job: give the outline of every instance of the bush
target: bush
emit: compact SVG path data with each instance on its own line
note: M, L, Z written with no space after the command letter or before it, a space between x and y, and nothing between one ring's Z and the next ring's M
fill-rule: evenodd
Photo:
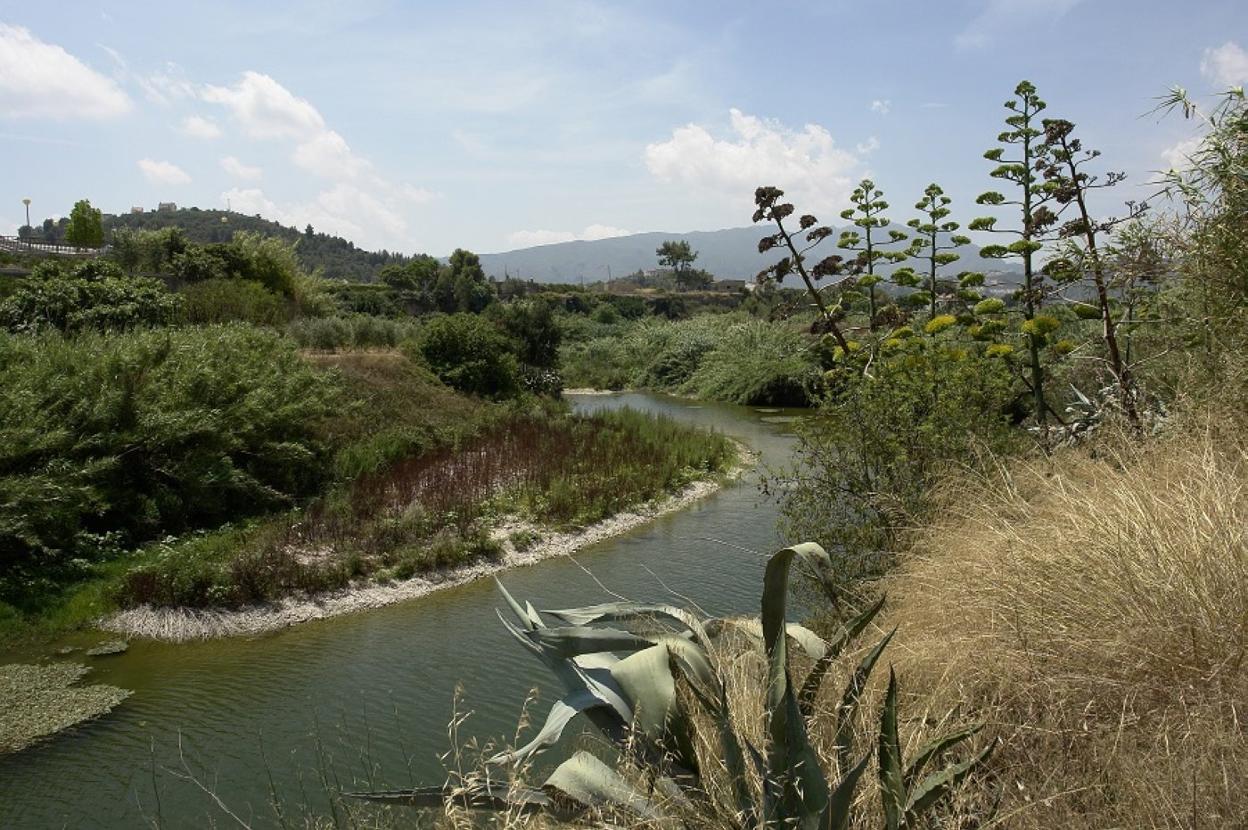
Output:
M1020 436L1011 430L1006 414L1012 398L1012 377L1005 361L927 338L904 339L874 362L869 377L848 369L832 374L833 387L813 417L800 423L795 470L783 475L782 525L786 535L816 539L829 550L837 551L848 580L878 577L888 564L898 531L923 521L931 507L931 487L953 465L971 465L988 450L1004 452L1014 447Z
M76 557L91 559L165 533L207 526L290 503L295 497L313 492L329 472L331 458L317 425L338 407L340 394L333 379L302 362L288 339L246 326L213 326L120 334L85 334L69 341L53 334L34 337L0 336L0 424L0 568L7 576L26 566L51 568Z
M86 330L124 330L142 326L164 325L175 321L181 312L181 299L169 292L161 282L152 278L127 276L114 264L99 259L76 264L72 269L51 261L40 262L25 280L0 304L0 325L12 332L36 332L49 329L71 332Z
M684 385L684 390L705 398L743 404L802 406L809 404L821 381L821 373L803 336L781 325L755 320L730 325Z
M508 339L487 320L477 315L461 313L432 318L418 333L415 347L432 371L446 384L460 391L487 397L501 398L513 396L519 388L519 366Z
M275 294L254 282L232 279L211 279L188 286L180 292L184 305L184 316L187 322L198 324L211 324L238 321L267 326L278 326L286 320L288 312L285 302Z

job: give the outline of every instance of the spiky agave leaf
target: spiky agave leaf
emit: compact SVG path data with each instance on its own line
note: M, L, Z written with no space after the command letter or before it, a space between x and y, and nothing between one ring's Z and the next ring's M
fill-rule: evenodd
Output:
M586 809L608 807L624 809L646 819L653 820L661 818L664 814L651 799L637 792L612 768L594 756L580 750L554 770L543 786L543 791L556 801L567 799Z
M853 748L854 718L861 695L872 672L880 656L896 632L895 628L880 640L860 662L846 686L837 710L837 721L835 743L838 756L838 763L841 769L847 769L852 762Z
M890 667L889 684L881 713L877 755L881 795L886 830L899 830L907 801L903 778L901 752L897 724L897 687L895 674Z
M817 572L830 567L830 558L821 547L811 542L782 549L769 559L765 571L761 615L768 665L766 708L768 718L767 773L764 783L764 820L768 827L784 827L794 823L805 830L816 830L828 805L829 790L816 753L808 739L788 670L785 619L789 578L793 561L799 558L810 561Z
M595 622L610 621L624 621L641 617L665 617L675 621L686 628L703 647L707 644L707 636L701 620L687 610L672 605L630 602L614 602L582 607L566 609L547 610L543 612L572 625L588 625Z
M867 752L855 765L846 772L833 791L830 797L824 824L825 830L848 830L849 826L850 812L859 782L871 757L871 753Z
M905 786L907 793L912 792L914 784L927 764L934 758L949 749L977 734L982 728L983 724L977 724L938 737L921 746L908 765L904 777Z
M882 609L886 597L881 597L875 604L854 618L831 640L826 642L824 654L815 663L803 684L799 694L799 707L804 717L809 720L812 714L814 703L827 672L849 643L860 634Z
M944 798L973 771L987 761L997 746L997 741L993 740L986 747L973 757L963 762L949 766L939 772L929 775L910 791L905 808L902 827L911 827L916 825L919 819L930 807Z

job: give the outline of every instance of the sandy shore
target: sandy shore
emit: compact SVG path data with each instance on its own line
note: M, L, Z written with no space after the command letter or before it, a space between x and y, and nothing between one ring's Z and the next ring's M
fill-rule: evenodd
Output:
M620 534L681 509L718 491L723 485L722 480L710 479L692 483L677 493L572 532L558 533L537 529L542 539L526 551L516 551L510 542L504 542L504 555L497 561L486 561L390 583L367 583L313 597L289 598L277 603L227 610L177 609L144 606L115 613L100 622L99 627L110 632L171 642L183 642L221 637L260 635L309 621L363 611L421 597L438 590L460 585L512 568L526 566L551 557L569 555L585 547ZM757 462L755 454L740 446L740 465L724 478L733 479ZM501 538L521 526L512 523L494 531Z

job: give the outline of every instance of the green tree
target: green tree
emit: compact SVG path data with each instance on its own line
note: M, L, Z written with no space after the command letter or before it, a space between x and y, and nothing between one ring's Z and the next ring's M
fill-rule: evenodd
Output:
M69 244L80 247L97 247L103 244L102 214L100 210L93 208L88 200L83 199L76 202L71 212L65 238Z
M698 258L698 252L692 250L690 243L686 240L669 240L664 242L655 250L660 265L672 269L679 284L681 275L691 269L693 262Z
M838 242L839 248L856 252L855 268L860 274L857 280L859 286L867 288L869 305L869 329L874 332L877 327L877 307L875 287L882 279L875 271L876 263L883 260L895 262L905 258L905 252L885 249L883 245L899 243L907 239L906 233L893 229L887 232L887 240L880 235L890 223L882 214L889 206L883 198L883 191L877 188L873 181L864 178L850 196L853 208L842 211L841 218L852 222L859 230L844 230Z
M504 398L515 394L519 384L519 367L508 340L491 322L478 315L461 313L434 317L419 332L417 346L425 362L444 383L460 391L487 397Z
M1039 124L1039 115L1046 107L1031 82L1023 81L1016 86L1014 97L1003 105L1011 113L1004 119L1008 129L999 134L998 141L1005 146L986 150L984 157L997 165L989 175L1019 187L1020 197L1009 201L1001 192L990 191L980 195L976 201L981 205L1014 207L1020 211L1020 224L1016 229L997 228L997 216L978 217L969 224L969 230L1006 234L1017 237L1013 242L986 246L981 249L981 257L996 259L1018 258L1023 264L1023 284L1019 293L1025 322L1023 328L1027 340L1030 371L1029 385L1033 401L1033 413L1037 426L1044 428L1050 410L1045 391L1046 372L1041 360L1041 350L1058 322L1055 318L1039 314L1046 297L1042 274L1036 266L1035 258L1047 239L1046 233L1058 219L1049 205L1054 195L1037 170L1049 162L1051 154ZM1006 157L1007 150L1014 154Z

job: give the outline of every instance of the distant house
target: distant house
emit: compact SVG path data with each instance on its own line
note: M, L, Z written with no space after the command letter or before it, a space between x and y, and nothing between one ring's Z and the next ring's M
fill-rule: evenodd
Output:
M177 205L173 202L160 202L157 207L158 212L173 212L177 211Z
M130 214L143 214L145 211L144 207L140 206L132 206L130 210Z

